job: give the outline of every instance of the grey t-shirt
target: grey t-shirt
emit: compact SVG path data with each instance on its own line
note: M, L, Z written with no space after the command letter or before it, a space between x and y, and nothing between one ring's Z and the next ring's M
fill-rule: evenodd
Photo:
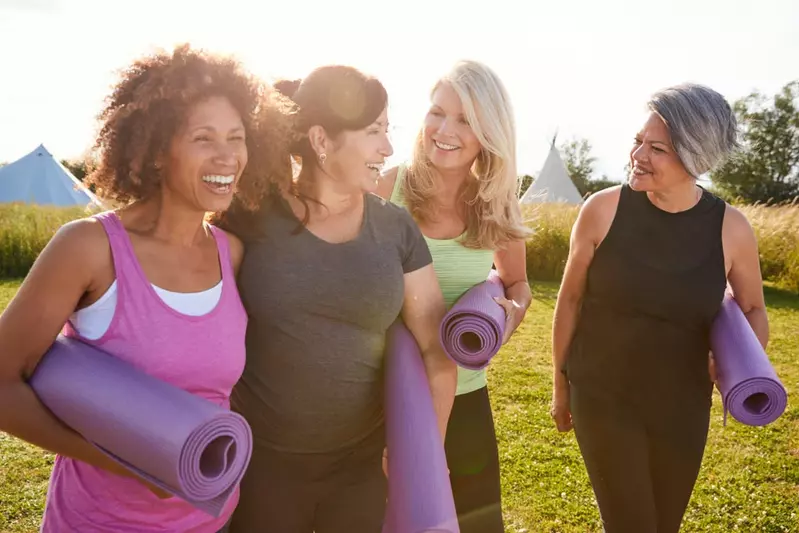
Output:
M430 252L418 227L407 211L370 194L365 196L364 220L359 235L349 242L337 244L326 243L304 228L297 232L299 222L283 199L278 197L261 221L264 236L246 243L246 252L239 276L240 295L249 314L246 369L233 394L233 407L247 418L253 429L256 445L282 451L301 453L321 453L341 450L367 437L383 423L383 360L386 331L400 314L404 297L404 275L432 263Z

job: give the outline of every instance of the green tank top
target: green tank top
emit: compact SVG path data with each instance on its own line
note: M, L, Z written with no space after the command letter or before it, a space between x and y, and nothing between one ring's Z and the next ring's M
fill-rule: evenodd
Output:
M460 237L451 239L434 239L425 237L433 259L433 263L443 294L448 309L470 288L486 280L494 262L494 250L479 250L467 248L460 244ZM472 392L486 386L486 369L474 371L458 367L458 383L456 395ZM400 164L390 200L394 204L407 208L400 184L405 180L407 168Z

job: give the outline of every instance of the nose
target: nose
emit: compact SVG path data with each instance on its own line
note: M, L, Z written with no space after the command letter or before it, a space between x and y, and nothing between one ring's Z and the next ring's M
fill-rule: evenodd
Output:
M231 145L231 143L224 142L216 143L216 150L213 158L215 163L221 165L228 167L235 168L238 166L238 150L236 146Z
M634 148L631 154L631 158L635 161L639 161L643 162L648 159L648 152L644 143L643 143Z
M393 148L392 144L388 135L385 135L379 149L381 156L386 157L390 157L393 153Z
M454 127L450 126L451 121L444 117L440 123L437 131L440 135L445 136L454 135Z

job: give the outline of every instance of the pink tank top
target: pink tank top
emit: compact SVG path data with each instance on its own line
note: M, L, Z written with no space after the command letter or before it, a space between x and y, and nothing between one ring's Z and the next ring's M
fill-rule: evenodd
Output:
M65 327L64 335L78 338L130 363L145 372L224 407L229 408L230 393L244 369L247 316L239 296L230 260L227 236L215 226L210 228L217 244L222 275L222 294L216 306L204 316L190 316L179 313L162 301L146 277L134 253L129 236L115 213L107 212L96 216L108 234L117 281L117 303L114 316L106 333L97 340L83 339L69 322ZM236 490L219 518L214 518L176 497L161 500L136 480L123 478L79 461L57 455L50 480L41 532L115 533L180 532L215 533L225 525L238 502L239 494Z

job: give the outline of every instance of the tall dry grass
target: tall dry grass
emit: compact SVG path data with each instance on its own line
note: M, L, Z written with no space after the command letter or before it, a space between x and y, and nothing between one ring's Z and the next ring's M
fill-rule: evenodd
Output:
M82 208L58 208L38 207L13 204L0 206L0 277L22 277L27 273L37 256L58 228L68 221L87 216L89 212ZM790 205L772 207L760 205L738 206L752 223L758 239L763 278L792 291L799 292L799 202ZM523 215L535 232L527 242L527 267L529 277L534 280L559 281L562 276L568 254L571 229L578 212L578 207L554 204L543 204L535 206L524 206Z
M746 216L752 225L758 241L762 273L765 280L772 282L786 289L799 293L799 202L781 206L771 206L759 205L737 206ZM571 228L578 214L578 208L572 206L551 204L524 207L523 212L528 224L535 232L527 242L527 263L528 275L532 280L557 281L561 279L568 255Z
M795 201L791 204L773 207L761 205L737 206L746 216L752 225L758 241L762 274L764 278L792 291L799 293L799 201Z
M38 255L60 226L72 220L85 217L90 213L82 208L35 207L22 204L1 204L0 209L0 277L22 277L26 275Z

